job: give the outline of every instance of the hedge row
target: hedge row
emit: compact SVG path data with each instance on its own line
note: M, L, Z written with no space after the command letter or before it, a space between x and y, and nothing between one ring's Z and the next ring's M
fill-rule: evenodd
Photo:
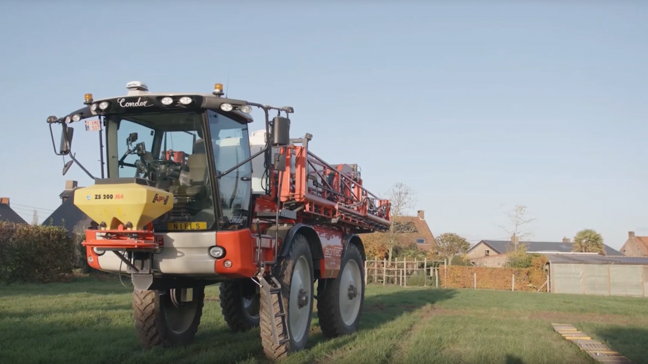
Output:
M38 226L0 222L0 280L7 283L22 282L40 282L45 283L60 280L64 275L69 274L75 269L79 268L84 269L85 261L85 252L80 247L80 238L75 235L70 237L67 230L61 227L47 226Z
M474 288L476 279L476 288L481 289L504 290L511 290L514 276L514 287L516 291L536 291L545 283L547 274L544 270L545 257L534 258L531 268L501 268L458 266L447 266L447 276L443 265L439 269L440 286L451 288Z

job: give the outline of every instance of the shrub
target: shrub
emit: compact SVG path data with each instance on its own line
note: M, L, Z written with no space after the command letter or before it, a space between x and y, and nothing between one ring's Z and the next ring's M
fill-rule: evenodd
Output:
M73 238L68 235L68 231L61 227L47 226L38 226L0 222L0 280L8 283L17 282L40 282L44 283L59 280L63 275L71 273L78 261L78 255Z

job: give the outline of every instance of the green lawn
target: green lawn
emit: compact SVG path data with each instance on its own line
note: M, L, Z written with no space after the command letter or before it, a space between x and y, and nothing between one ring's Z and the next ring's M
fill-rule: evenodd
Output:
M638 364L648 362L648 303L645 299L617 298L529 293L370 286L367 292L360 331L353 335L332 340L323 339L315 314L308 349L288 358L285 363L509 363L593 363L585 353L553 331L551 322L569 323L620 352ZM203 321L195 343L187 348L146 351L140 348L130 316L130 287L123 287L118 280L101 281L93 278L83 278L75 283L35 285L0 286L0 362L5 363L196 363L264 363L258 329L244 334L230 334L224 325L217 299L218 287L208 287Z

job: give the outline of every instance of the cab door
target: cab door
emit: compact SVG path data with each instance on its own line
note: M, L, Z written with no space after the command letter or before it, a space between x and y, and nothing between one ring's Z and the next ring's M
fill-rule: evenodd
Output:
M250 157L249 134L247 124L239 122L227 116L208 110L207 116L210 132L216 175L226 172ZM249 226L251 194L251 160L217 179L222 213L220 224L220 229L239 229Z

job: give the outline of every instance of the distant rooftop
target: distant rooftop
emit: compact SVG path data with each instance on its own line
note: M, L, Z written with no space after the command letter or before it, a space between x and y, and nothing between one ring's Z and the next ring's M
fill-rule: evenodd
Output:
M7 222L17 223L22 224L27 224L27 222L14 211L10 206L10 199L6 197L0 197L0 221Z
M528 253L551 253L553 252L564 253L573 252L573 243L569 242L539 242L531 241L529 242L520 242L520 244L525 244ZM470 250L482 242L500 254L506 253L512 241L504 240L482 240L470 249ZM622 253L604 244L606 256L623 256Z

